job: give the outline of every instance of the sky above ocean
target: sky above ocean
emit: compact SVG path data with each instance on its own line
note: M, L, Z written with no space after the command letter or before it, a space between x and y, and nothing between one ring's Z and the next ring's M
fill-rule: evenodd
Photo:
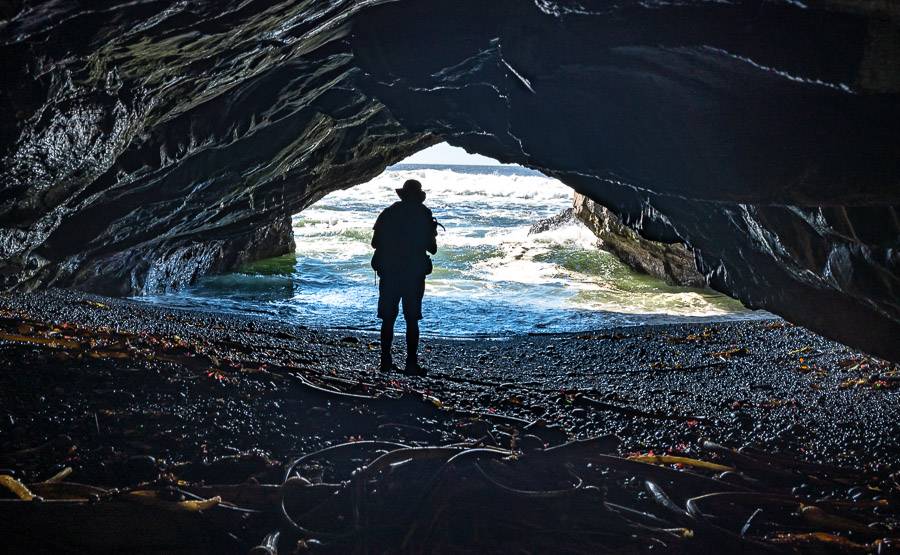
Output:
M497 160L477 154L470 154L461 148L452 146L446 143L440 143L423 150L403 160L402 164L431 164L454 165L478 165L482 166L501 165Z

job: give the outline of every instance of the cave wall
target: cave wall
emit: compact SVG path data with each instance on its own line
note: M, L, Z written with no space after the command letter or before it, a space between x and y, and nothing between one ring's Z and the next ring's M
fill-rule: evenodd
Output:
M611 210L647 238L691 245L710 284L755 308L765 308L829 336L886 357L900 359L900 140L900 9L890 2L846 0L702 2L523 0L272 1L108 2L98 5L64 0L13 3L0 14L0 58L6 79L0 95L0 274L7 289L61 285L120 295L185 284L204 272L222 271L247 260L288 250L286 219L330 191L366 181L389 164L440 140L507 162L516 162L556 177Z
M181 4L162 2L112 2L91 10L80 2L41 2L22 4L13 17L0 24L6 80L0 99L0 118L3 192L0 196L0 276L5 287L30 288L55 285L117 295L138 294L182 285L207 272L225 271L247 261L293 251L290 217L334 189L369 181L388 164L438 141L427 133L409 134L380 102L362 92L355 82L359 71L345 41L349 22L362 5L350 2L207 2Z

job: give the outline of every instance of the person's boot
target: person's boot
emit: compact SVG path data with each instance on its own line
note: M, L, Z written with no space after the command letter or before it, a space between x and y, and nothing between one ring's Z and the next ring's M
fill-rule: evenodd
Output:
M420 366L416 358L407 358L405 367L403 371L407 374L419 376L424 376L427 374L427 370Z
M426 370L419 365L417 355L419 339L419 330L418 321L407 319L406 348L406 358L405 373L411 375L422 376L426 376Z
M393 333L394 319L384 319L381 326L380 339L381 355L379 369L382 372L387 372L399 370L393 363L391 350L393 341Z
M398 370L400 369L392 363L392 356L390 351L385 352L383 351L381 355L380 363L379 367L379 371L384 372L388 372Z

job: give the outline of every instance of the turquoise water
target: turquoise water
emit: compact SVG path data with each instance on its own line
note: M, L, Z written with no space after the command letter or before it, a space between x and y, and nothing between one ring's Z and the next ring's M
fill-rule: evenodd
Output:
M519 333L573 331L634 324L758 317L765 315L747 311L736 301L711 291L672 286L633 271L596 246L596 238L582 224L575 222L545 233L529 234L531 224L559 213L572 204L572 190L556 180L517 166L395 166L389 168L371 182L331 194L293 219L297 253L250 264L235 273L203 278L195 285L181 291L140 299L170 306L267 315L290 322L335 328L376 329L377 286L370 266L372 225L380 210L396 200L394 189L410 178L419 178L428 194L427 204L447 229L439 234L433 274L427 281L422 329L425 334L449 336L493 336Z

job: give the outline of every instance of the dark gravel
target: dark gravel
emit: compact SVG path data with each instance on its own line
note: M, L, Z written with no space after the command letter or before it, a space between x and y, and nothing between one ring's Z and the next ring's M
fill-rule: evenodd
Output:
M45 459L76 466L99 481L114 482L118 467L97 469L93 462L115 460L124 465L142 465L140 457L153 456L176 464L255 450L279 460L318 446L357 437L390 439L402 427L407 441L417 433L422 444L453 440L461 435L459 423L447 418L447 409L544 421L547 440L615 434L622 438L621 452L674 452L697 455L697 441L704 437L735 447L751 443L772 452L790 452L808 460L884 470L896 469L900 444L896 368L780 320L634 327L564 335L521 336L503 340L422 340L423 364L431 370L427 379L373 372L378 356L377 338L370 334L310 329L262 319L163 309L131 301L98 297L65 290L0 296L0 316L178 338L183 343L216 342L243 366L230 366L218 375L166 361L62 358L51 349L0 340L0 454L50 442ZM377 406L305 398L284 378L283 366L307 370L375 388L392 387L430 396L430 401L384 401ZM656 418L638 417L598 407L583 397L623 408L655 413ZM50 448L68 449L70 442L80 446L76 463L70 454L53 452Z

